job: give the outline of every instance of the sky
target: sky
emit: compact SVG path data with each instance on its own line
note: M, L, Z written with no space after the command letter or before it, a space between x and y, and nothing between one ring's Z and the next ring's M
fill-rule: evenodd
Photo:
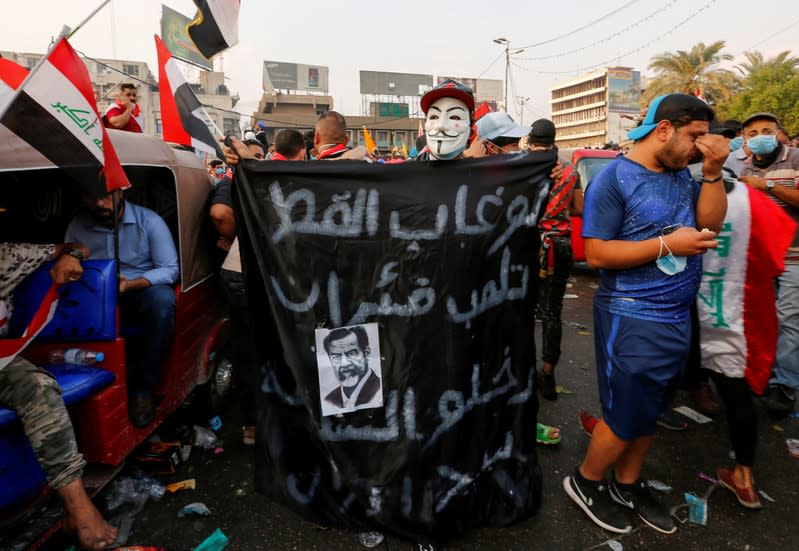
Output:
M501 37L510 41L510 51L525 50L511 57L511 97L530 97L521 111L518 102L509 102L509 114L528 123L549 115L549 89L555 82L567 80L598 66L629 66L651 76L647 66L652 55L688 49L699 42L727 41L725 51L736 57L730 66L743 60L743 51L759 50L769 57L787 49L799 56L799 3L791 0L608 0L601 2L590 0L528 1L501 4L463 0L408 0L396 3L356 0L337 1L307 0L275 3L264 0L241 0L239 43L215 60L215 69L225 71L229 89L241 98L236 110L248 116L256 107L262 93L262 61L267 60L324 65L330 68L330 87L335 109L346 115L360 115L359 70L371 70L504 79L504 47L492 41ZM71 38L73 47L91 57L145 61L157 78L157 65L153 34L159 33L162 3L190 17L196 10L192 0L113 0ZM14 3L13 16L0 19L0 50L43 53L64 24L75 27L100 4L101 0L30 0Z

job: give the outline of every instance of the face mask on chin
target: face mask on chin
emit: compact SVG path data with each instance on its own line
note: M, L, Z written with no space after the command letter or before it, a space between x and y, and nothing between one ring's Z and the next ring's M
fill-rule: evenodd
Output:
M431 157L437 160L450 160L458 157L466 148L471 128L470 123L470 113L464 101L449 97L442 97L432 103L428 109L425 127L428 148Z

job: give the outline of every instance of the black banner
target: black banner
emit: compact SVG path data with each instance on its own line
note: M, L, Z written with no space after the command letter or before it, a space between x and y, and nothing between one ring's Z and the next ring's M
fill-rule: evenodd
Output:
M315 521L358 529L369 526L408 537L450 538L476 525L504 525L531 516L540 504L541 478L535 450L537 399L534 390L534 312L537 284L539 239L535 224L545 199L555 155L554 151L449 162L420 162L386 166L344 161L244 162L235 177L236 218L261 367L256 474L257 488Z

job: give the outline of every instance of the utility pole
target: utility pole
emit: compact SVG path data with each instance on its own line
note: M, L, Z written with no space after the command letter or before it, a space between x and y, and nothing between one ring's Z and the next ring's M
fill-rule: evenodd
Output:
M520 106L520 125L523 125L524 113L524 108L525 104L531 99L528 97L517 97L518 102L519 100Z
M511 55L522 53L525 49L519 49L513 52L510 52L510 40L501 37L493 40L493 42L505 46L505 68L504 91L504 108L505 112L508 112L508 95L509 73L510 54Z
M505 68L504 91L504 109L507 113L508 109L508 90L509 68L509 51L510 41L505 38L498 38L493 40L493 42L505 46Z

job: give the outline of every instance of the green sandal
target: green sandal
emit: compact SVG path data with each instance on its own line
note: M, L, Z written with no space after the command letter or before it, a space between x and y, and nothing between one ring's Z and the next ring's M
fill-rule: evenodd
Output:
M541 423L537 423L536 432L536 441L538 444L549 445L554 445L560 442L562 437L559 432L559 428L550 426ZM550 436L553 429L558 430L558 434L555 438Z

